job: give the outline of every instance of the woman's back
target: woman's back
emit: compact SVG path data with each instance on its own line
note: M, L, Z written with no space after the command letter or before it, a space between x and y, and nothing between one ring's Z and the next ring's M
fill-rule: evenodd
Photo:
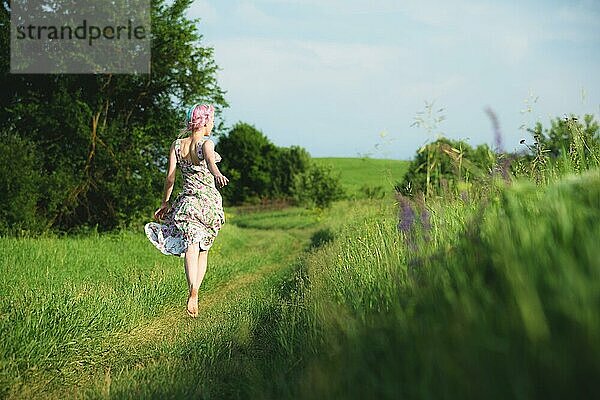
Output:
M208 167L202 151L202 144L209 139L205 138L195 141L189 138L175 140L175 151L177 159L177 163L182 171L183 181L183 191L187 194L197 194L205 190L209 186L214 192L218 193L215 184L215 180ZM215 151L215 162L221 161L221 156Z
M180 155L183 160L186 160L195 165L199 166L203 158L202 151L202 144L208 139L206 138L197 139L190 137L182 139L179 139L179 145Z

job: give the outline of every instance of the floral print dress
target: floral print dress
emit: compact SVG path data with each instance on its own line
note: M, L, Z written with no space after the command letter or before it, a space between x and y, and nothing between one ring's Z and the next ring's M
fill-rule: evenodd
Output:
M197 144L198 157L201 161L199 165L195 165L190 161L183 158L180 151L181 140L179 138L174 142L177 164L181 169L183 177L183 188L165 214L163 223L152 222L145 224L145 233L148 238L163 254L184 257L188 246L198 242L201 250L208 250L212 245L220 229L225 222L221 195L215 185L215 180L209 169L202 153L202 145L207 138ZM221 156L215 151L215 162L221 161Z

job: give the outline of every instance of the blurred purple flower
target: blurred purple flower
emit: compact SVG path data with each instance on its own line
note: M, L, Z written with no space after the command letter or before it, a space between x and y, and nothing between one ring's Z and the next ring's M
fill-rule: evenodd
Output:
M405 196L399 195L398 197L400 205L399 216L398 229L403 232L406 233L410 232L411 228L414 223L415 219L415 214L413 209L411 206L410 202Z
M494 141L496 148L496 152L500 153L504 152L503 147L503 141L498 119L494 111L488 106L485 110L486 113L491 120L494 132Z
M423 237L425 241L429 241L430 239L431 222L430 221L430 214L426 207L424 208L421 213L421 223L423 230Z
M493 110L489 106L485 110L486 113L491 120L494 133L494 140L496 148L497 158L498 162L495 170L499 171L505 181L510 181L510 170L511 160L505 153L503 148L503 144L502 135L497 116Z

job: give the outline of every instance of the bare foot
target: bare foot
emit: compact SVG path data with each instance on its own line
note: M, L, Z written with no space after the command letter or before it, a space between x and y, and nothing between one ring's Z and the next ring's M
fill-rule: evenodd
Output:
M198 289L190 288L190 293L188 299L187 308L187 312L189 316L193 317L197 317L198 313Z

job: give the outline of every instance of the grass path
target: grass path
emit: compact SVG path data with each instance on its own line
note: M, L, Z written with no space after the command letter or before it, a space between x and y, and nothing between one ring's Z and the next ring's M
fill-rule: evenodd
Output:
M108 339L106 346L111 352L105 360L106 366L90 376L84 387L90 385L93 389L91 393L102 393L102 397L109 397L113 385L117 387L117 393L125 397L133 395L131 388L137 386L137 395L150 395L144 391L153 385L142 377L145 369L162 371L151 373L162 375L164 370L178 364L180 353L172 350L193 346L195 341L202 340L203 333L210 332L216 335L221 332L226 331L233 321L223 319L241 311L235 305L243 304L245 299L254 296L261 297L273 283L275 277L284 275L301 249L300 241L295 241L295 246L281 261L264 264L251 271L246 271L220 285L201 297L199 317L191 320L184 311L185 304L166 309L163 314L136 327L129 332L122 332ZM69 394L75 397L82 394L81 388L77 388ZM56 397L62 397L65 393L60 389ZM278 234L286 236L286 232L282 230ZM115 366L121 366L120 370L115 371ZM127 367L133 363L134 368ZM168 396L167 392L160 396Z
M284 258L276 262L264 264L251 271L246 271L234 278L225 282L200 298L199 305L199 317L191 320L184 311L185 304L165 310L164 314L141 325L126 333L121 333L110 340L109 344L119 354L151 343L172 341L187 334L200 325L205 326L219 324L223 304L229 304L241 300L250 294L253 288L264 286L265 281L286 271L293 261L298 256L302 242L295 240L293 247ZM278 230L280 235L290 235L282 230ZM250 230L253 234L261 235L254 230ZM172 334L177 331L176 337Z
M285 297L288 279L297 269L312 245L319 245L330 240L337 230L356 215L378 211L370 201L340 201L327 211L310 211L298 208L244 214L232 208L228 209L227 221L209 254L208 270L200 290L198 319L190 319L185 312L187 293L182 258L163 255L152 246L140 230L80 237L0 238L0 330L4 337L0 344L0 398L162 398L286 398L286 393L259 393L254 391L288 386L272 382L284 382L294 372L285 367L288 360L278 359L287 343L277 343L278 320Z
M115 238L45 239L2 239L6 254L19 255L0 264L4 279L0 284L3 293L0 312L3 331L13 330L3 343L0 371L0 396L10 398L30 398L42 394L46 398L111 398L188 396L206 392L211 383L206 380L190 387L189 382L195 376L203 376L201 369L216 360L225 347L246 342L255 323L252 316L257 304L266 304L277 284L289 274L298 258L307 249L316 226L313 213L301 210L283 210L273 220L274 226L268 226L260 215L231 215L230 223L220 233L220 242L209 255L209 268L200 291L199 318L191 319L185 313L185 277L181 259L163 256L136 233ZM28 301L49 281L48 290L40 301L48 304L44 314ZM138 255L149 270L136 272L129 278L128 267ZM25 264L42 269L42 260L46 277L41 277L24 271ZM103 248L87 255L72 249L96 248ZM193 354L190 365L181 364L186 354ZM119 253L119 257L102 259L97 255ZM54 302L58 298L65 300L64 311ZM104 277L88 269L106 270ZM27 314L40 315L38 322ZM189 380L181 379L181 372L189 376ZM48 313L65 317L53 319ZM22 290L33 283L30 292ZM39 248L31 253L27 248ZM99 305L97 314L92 308ZM33 350L24 351L30 344ZM81 270L81 277L73 272Z

